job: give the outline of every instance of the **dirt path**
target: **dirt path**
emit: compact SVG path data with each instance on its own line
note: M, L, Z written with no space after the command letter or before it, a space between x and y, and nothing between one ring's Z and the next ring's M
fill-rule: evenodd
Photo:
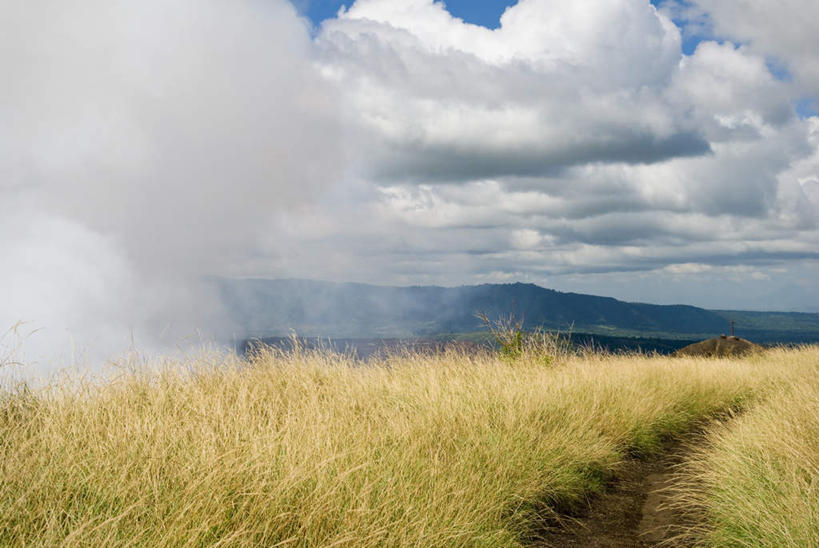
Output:
M674 535L684 523L683 518L676 512L664 506L670 496L666 488L670 485L675 465L684 459L685 451L680 443L668 447L663 456L649 462L630 460L609 490L604 494L590 501L580 516L567 518L560 530L546 533L540 546L609 548L620 547L680 546L685 544L671 541Z

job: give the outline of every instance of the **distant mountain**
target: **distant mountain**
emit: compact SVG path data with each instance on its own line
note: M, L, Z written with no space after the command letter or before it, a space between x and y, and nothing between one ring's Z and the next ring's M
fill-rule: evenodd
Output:
M394 287L288 279L275 280L218 278L214 280L232 322L240 328L242 337L266 337L287 335L293 331L308 337L354 338L359 337L425 337L447 333L468 333L484 329L474 314L484 312L493 318L511 315L523 319L525 328L544 327L548 329L624 337L653 337L669 339L698 339L730 332L730 320L735 319L737 335L760 342L802 342L819 341L819 314L715 311L684 305L658 305L622 302L613 298L555 291L531 284L490 284L449 288L432 286Z

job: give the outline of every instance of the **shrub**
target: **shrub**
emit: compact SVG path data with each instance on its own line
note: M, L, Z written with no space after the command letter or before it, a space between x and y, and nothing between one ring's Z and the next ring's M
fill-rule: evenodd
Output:
M475 315L483 322L490 332L498 349L498 354L501 359L508 362L523 361L549 366L553 364L556 360L569 354L571 343L567 337L563 337L557 332L550 332L540 327L530 331L523 331L524 320L517 318L513 315L504 316L492 321L486 313L479 313Z

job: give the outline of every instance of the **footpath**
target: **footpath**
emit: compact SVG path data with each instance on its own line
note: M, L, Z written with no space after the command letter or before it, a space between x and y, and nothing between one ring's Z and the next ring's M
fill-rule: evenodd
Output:
M623 548L662 546L687 546L683 541L675 539L686 526L685 518L678 512L668 507L671 497L670 489L677 465L684 460L686 453L684 443L677 442L668 446L660 456L650 460L629 459L621 472L606 492L590 500L578 515L564 517L558 530L546 533L538 546L556 547Z

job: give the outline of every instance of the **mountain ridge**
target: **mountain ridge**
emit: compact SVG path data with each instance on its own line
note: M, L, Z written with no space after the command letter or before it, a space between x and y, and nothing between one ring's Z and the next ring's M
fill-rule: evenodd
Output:
M524 328L543 327L547 329L621 336L660 337L673 339L707 337L729 332L732 318L742 336L763 342L819 342L819 314L790 312L768 312L711 310L683 304L667 305L623 301L610 297L560 291L522 282L449 287L416 285L403 287L290 278L286 279L247 278L243 279L215 278L214 282L231 321L249 337L281 336L296 331L299 335L329 337L422 337L444 333L467 333L481 330L483 326L475 314L482 311L492 318L512 315L524 321Z

